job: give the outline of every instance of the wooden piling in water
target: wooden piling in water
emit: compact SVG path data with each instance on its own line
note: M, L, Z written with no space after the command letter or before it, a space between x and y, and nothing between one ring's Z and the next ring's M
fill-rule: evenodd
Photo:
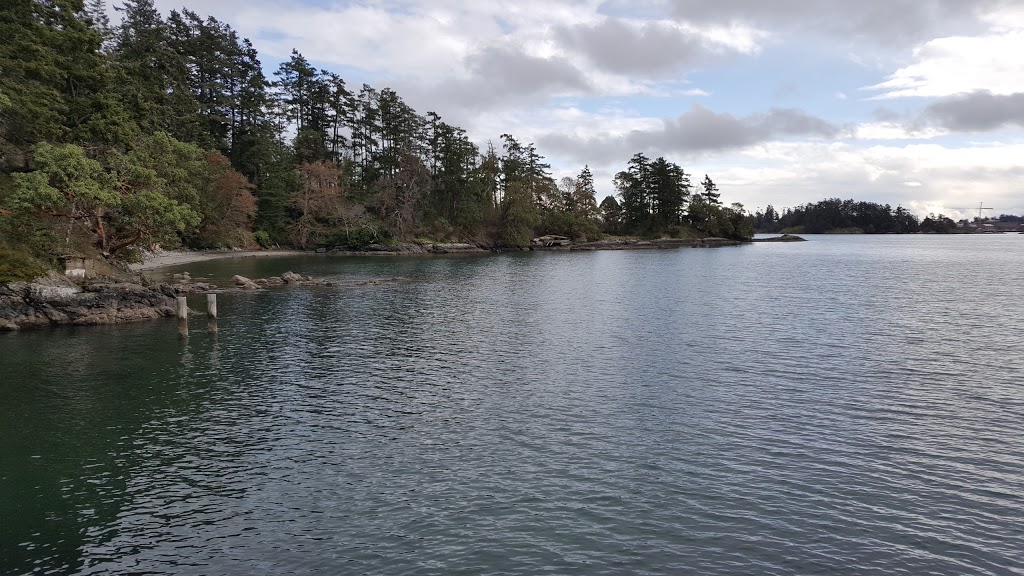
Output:
M213 293L209 293L207 296L207 309L208 317L212 319L218 319L217 306L217 295Z
M187 338L189 334L188 321L188 309L187 298L183 297L177 297L177 308L176 308L178 323L178 333L180 338Z

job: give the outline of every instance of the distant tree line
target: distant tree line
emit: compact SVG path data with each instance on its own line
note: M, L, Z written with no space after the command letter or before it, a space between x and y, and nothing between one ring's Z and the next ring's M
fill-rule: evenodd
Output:
M931 214L921 219L901 206L895 207L868 202L833 198L785 209L780 213L770 204L763 210L759 209L747 217L747 223L759 233L844 233L888 234L931 233L947 234L961 232L972 222L966 220L956 221L944 215ZM1011 223L1024 223L1024 217L1004 214L991 221Z
M593 175L585 165L575 177L554 181L549 165L534 146L505 133L482 150L436 112L419 115L393 89L349 86L336 73L317 69L297 50L267 79L253 45L224 22L184 9L162 17L151 0L124 0L120 25L111 26L102 0L8 0L0 12L0 255L21 251L43 257L90 250L114 258L129 258L141 247L186 245L193 248L274 246L357 246L426 236L436 240L462 240L508 247L527 245L535 234L556 234L591 240L604 233L750 235L739 206L721 207L716 186L707 177L695 194L683 169L661 157L652 161L638 153L614 182L619 196L596 205Z
M785 209L779 214L771 204L764 211L758 210L750 217L750 224L760 232L777 232L786 231L812 233L843 232L855 232L871 234L898 233L915 233L920 231L922 223L917 216L901 206L894 208L887 204L883 205L871 202L833 198Z

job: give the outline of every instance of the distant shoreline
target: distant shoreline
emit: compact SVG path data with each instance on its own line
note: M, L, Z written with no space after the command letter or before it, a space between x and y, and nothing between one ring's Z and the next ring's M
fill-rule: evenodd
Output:
M307 252L296 250L274 249L276 250L250 251L195 251L181 250L163 251L153 254L147 254L143 256L143 262L128 265L132 271L138 272L217 259L249 257L290 256L305 254Z
M321 254L361 256L373 256L428 255L500 252L504 250L469 244L428 244L404 243L393 246L372 245L368 250L331 250L327 252L292 249L280 249L256 251L233 251L229 250L211 251L172 250L149 254L144 254L142 263L129 264L131 272L150 271L175 266L220 259ZM533 251L579 251L664 249L690 247L713 247L736 246L751 242L712 237L700 239L609 240L573 243L556 246L544 246L534 245L520 250Z

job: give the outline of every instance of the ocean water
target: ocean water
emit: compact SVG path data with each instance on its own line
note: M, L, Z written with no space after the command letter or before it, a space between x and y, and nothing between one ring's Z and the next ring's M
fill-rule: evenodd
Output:
M335 287L294 287L221 295L219 333L211 337L200 314L192 318L189 341L178 342L174 319L126 326L53 329L0 336L0 574L950 574L1024 574L1024 235L998 236L813 236L805 243L640 252L546 253L437 257L368 257L308 256L213 261L175 268L224 284L235 273L257 278L290 270L336 280Z

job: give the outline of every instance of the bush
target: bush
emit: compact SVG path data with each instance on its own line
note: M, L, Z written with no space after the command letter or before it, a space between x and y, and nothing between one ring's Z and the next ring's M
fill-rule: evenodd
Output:
M253 234L254 238L259 245L264 248L270 248L273 244L272 240L268 232L264 230L258 230Z
M47 268L35 259L25 253L7 249L0 248L0 282L25 281L31 281L46 274Z

